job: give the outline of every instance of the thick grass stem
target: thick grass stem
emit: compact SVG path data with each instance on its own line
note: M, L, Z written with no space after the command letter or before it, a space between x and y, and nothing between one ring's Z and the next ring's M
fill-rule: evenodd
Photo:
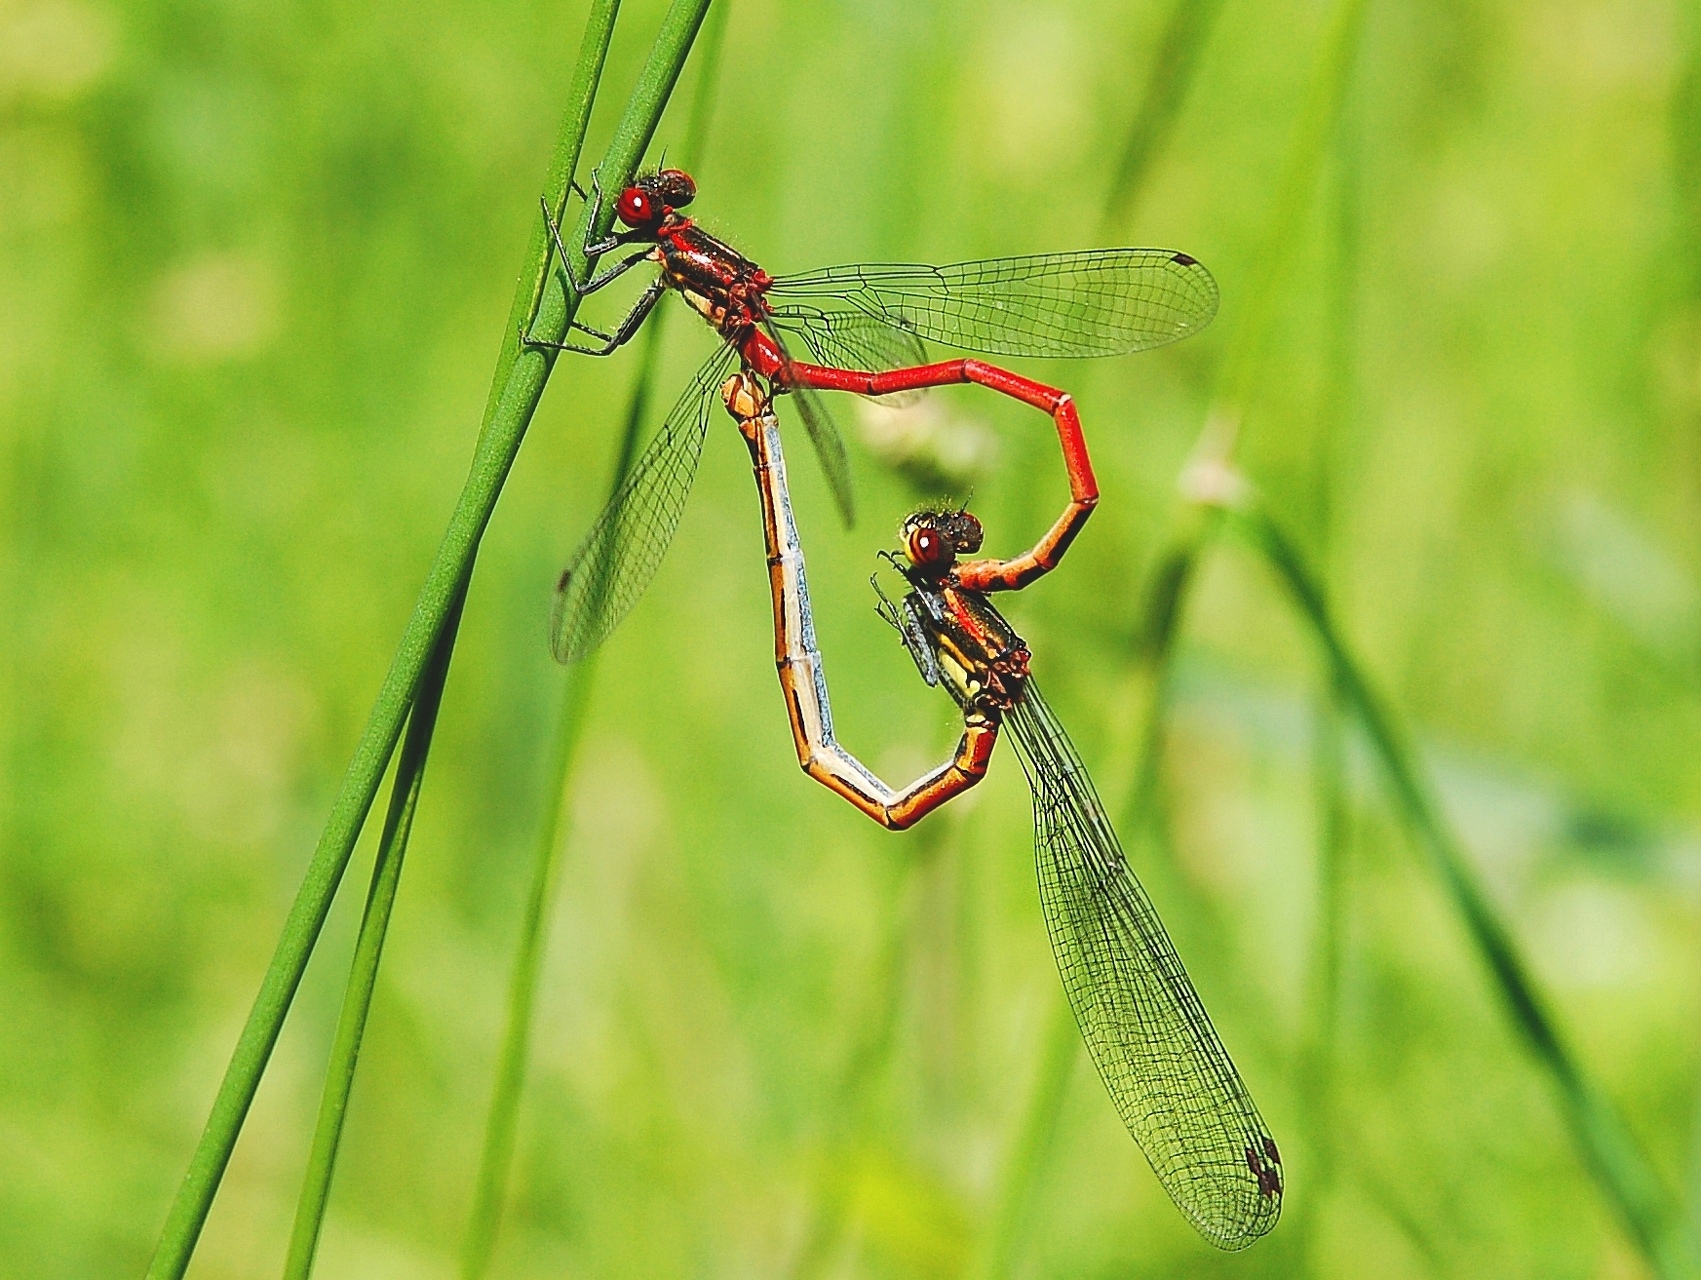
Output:
M470 576L476 551L554 363L548 352L517 348L513 360L497 369L501 387L480 434L468 477L347 772L217 1094L207 1124L171 1208L149 1272L149 1280L176 1280L184 1274L277 1038L415 696L425 666ZM648 144L710 0L674 0L603 161L603 170L623 181L634 172ZM565 333L578 299L547 290L534 326L539 337L557 340ZM587 208L576 245L612 226L613 208L605 208L600 227L591 228Z

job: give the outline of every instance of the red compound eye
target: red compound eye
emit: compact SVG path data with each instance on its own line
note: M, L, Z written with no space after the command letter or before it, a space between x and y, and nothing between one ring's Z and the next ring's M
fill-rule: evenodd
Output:
M950 552L945 539L939 531L928 525L920 525L911 528L907 538L907 552L912 562L920 567L933 567L950 558Z
M633 227L644 225L652 220L654 212L654 205L648 194L638 187L630 187L623 192L617 204L617 215L624 224Z

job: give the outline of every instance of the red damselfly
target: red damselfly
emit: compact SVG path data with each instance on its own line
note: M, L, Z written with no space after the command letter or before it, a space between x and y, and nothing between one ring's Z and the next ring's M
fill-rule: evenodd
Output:
M910 588L899 603L880 593L879 613L898 630L928 685L943 685L963 710L965 730L953 758L903 789L888 787L835 738L822 658L816 646L802 550L792 515L779 433L763 383L744 373L727 381L722 394L749 447L762 500L776 633L776 657L800 761L810 774L886 826L904 826L981 780L1002 728L1008 725L1032 792L1037 876L1043 911L1063 985L1086 1044L1117 1111L1176 1205L1208 1241L1224 1249L1244 1248L1272 1228L1280 1214L1284 1177L1277 1147L1214 1028L1153 905L1135 876L1083 763L1029 672L1030 651L985 593L1015 586L993 561L959 561L982 546L981 522L965 510L921 510L903 522L900 556L887 554Z
M844 443L814 391L839 390L888 399L947 384L977 383L1050 413L1063 443L1076 513L1066 513L1051 535L1064 545L1097 501L1097 490L1073 399L1066 393L973 358L928 363L923 340L993 355L1080 357L1124 354L1173 342L1203 328L1216 312L1217 290L1209 271L1187 254L1160 249L1117 248L984 260L948 265L844 265L791 276L773 276L679 212L695 199L695 182L681 170L663 169L640 177L620 194L615 210L624 229L584 248L590 259L636 246L636 250L592 275L578 290L593 293L644 261L657 262L661 271L611 333L574 323L594 343L545 343L523 336L528 344L595 355L609 355L631 338L666 291L675 290L717 330L724 342L696 374L573 556L560 580L552 630L556 658L569 663L594 649L622 619L647 587L676 529L699 459L716 390L736 364L794 400L846 522L853 510ZM1044 571L1046 555L1062 550L1041 542L1037 560L1011 572ZM568 259L547 203L543 211L562 262ZM792 358L792 341L810 352L812 363Z

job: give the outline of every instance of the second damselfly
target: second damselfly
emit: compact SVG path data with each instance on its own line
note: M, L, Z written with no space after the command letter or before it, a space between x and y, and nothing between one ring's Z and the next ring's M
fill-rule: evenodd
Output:
M919 510L903 521L898 554L886 553L908 588L898 602L880 594L879 612L899 633L927 684L947 689L962 711L964 731L951 758L906 786L892 788L840 743L834 729L824 662L816 641L802 547L793 517L778 426L764 381L745 373L728 379L721 393L749 448L762 506L775 629L776 662L800 763L808 774L887 827L905 827L983 779L1002 730L1011 735L1032 793L1035 861L1040 900L1062 983L1084 1040L1118 1114L1177 1207L1207 1240L1223 1249L1242 1249L1270 1230L1280 1215L1284 1181L1280 1151L1219 1037L1152 902L1135 875L1085 766L1033 678L1029 648L987 595L1013 586L996 570L1014 561L964 560L982 548L981 522L965 510Z

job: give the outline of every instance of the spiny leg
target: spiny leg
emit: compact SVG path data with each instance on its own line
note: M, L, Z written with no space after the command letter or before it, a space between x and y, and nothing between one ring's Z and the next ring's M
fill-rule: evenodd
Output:
M658 277L640 296L612 335L575 323L575 327L603 340L601 346L591 347L570 343L560 343L534 337L523 332L521 336L522 342L528 347L598 356L608 356L631 339L668 288L666 280Z
M521 343L530 348L572 352L596 356L607 356L631 338L667 287L658 279L637 301L612 336L575 320L570 327L601 340L602 346L595 348L568 343L558 343L534 337L530 331L535 315L527 321L520 334ZM581 297L601 289L653 254L648 246L595 274L581 286L573 280L559 225L546 198L539 197L543 215L550 234L553 251L560 265L559 276L566 290ZM629 243L622 235L616 235L585 248L586 258L593 258ZM591 220L593 226L602 200L600 185L594 170L592 180L597 192L597 203L592 209Z

